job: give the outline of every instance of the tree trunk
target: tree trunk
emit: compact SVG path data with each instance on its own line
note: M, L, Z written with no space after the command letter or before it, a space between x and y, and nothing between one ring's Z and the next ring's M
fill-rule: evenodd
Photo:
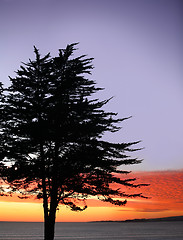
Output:
M48 219L45 219L44 226L44 240L54 240L55 228L55 223L56 209L55 212L54 212L50 214L49 213Z
M58 173L58 145L59 144L55 143L55 157L53 162L52 177L51 189L50 196L50 202L48 207L48 199L46 191L46 186L45 177L46 179L45 172L45 168L44 170L43 186L43 197L44 217L44 240L54 240L55 229L56 211L58 204L58 198L57 200L58 194L58 181L57 177ZM42 156L44 156L43 151L42 152ZM44 159L43 157L43 161L44 163Z
M57 187L54 176L53 179L51 195L51 198L49 211L47 207L47 213L45 210L44 215L44 222L45 220L44 229L45 227L44 232L45 236L44 240L54 240L55 223L56 217L56 211L58 203L57 202L57 194L58 190Z

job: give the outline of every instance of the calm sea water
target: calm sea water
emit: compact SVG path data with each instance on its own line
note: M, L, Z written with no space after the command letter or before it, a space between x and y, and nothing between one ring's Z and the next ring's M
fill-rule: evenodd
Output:
M126 240L183 240L183 222L159 222L149 223L151 222L139 223L135 222L131 223L115 223L109 222L104 223L57 223L56 225L55 240L77 240L81 239L90 240ZM4 222L0 222L0 240L43 240L43 223L36 223Z

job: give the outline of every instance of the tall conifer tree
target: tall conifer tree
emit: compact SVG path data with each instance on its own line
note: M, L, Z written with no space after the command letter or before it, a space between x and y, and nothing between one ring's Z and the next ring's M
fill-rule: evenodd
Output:
M67 205L74 211L81 211L87 208L87 198L93 196L97 196L99 200L112 203L119 206L126 204L126 198L131 197L143 197L142 193L136 194L128 194L123 191L124 185L133 188L146 184L136 184L134 179L121 179L121 174L126 174L130 172L120 170L119 166L140 163L141 161L137 159L130 158L127 153L136 150L131 147L139 142L123 143L113 143L102 140L102 136L107 132L115 132L120 129L119 125L124 119L117 119L116 113L103 111L102 107L110 100L99 101L99 99L93 99L92 95L103 89L97 87L95 82L87 78L92 69L92 58L87 58L85 55L74 58L72 55L75 49L76 44L72 44L61 50L60 49L58 57L50 57L51 54L41 57L37 48L34 48L36 59L32 60L20 67L15 78L10 78L11 84L3 98L1 106L1 111L3 111L3 119L1 119L1 128L0 177L6 182L9 187L9 194L15 192L21 194L20 198L25 198L31 195L43 199L45 230L45 240L54 240L54 228L56 216L56 211L59 204ZM121 188L113 188L114 183L121 185ZM82 204L77 204L79 200Z

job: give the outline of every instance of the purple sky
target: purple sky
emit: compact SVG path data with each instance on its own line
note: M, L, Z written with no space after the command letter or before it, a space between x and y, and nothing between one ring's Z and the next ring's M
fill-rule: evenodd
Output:
M26 62L29 58L33 58L33 45L37 46L43 55L50 51L52 56L56 55L59 48L64 48L69 43L80 42L77 54L85 54L95 58L94 63L95 68L91 77L96 80L99 86L106 88L99 96L102 100L114 96L113 100L106 106L106 110L118 112L120 117L132 116L134 117L122 124L123 128L119 133L105 136L107 140L118 142L142 140L138 147L146 147L141 152L135 152L135 156L145 159L143 163L137 166L127 167L127 169L138 170L162 170L183 168L183 64L183 25L183 0L94 0L90 1L81 0L0 0L0 79L7 87L9 84L8 75L14 76L14 72L19 68L21 61Z

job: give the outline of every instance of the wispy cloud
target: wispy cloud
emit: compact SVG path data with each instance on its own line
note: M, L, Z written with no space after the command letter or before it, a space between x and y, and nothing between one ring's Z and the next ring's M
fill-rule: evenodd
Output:
M146 195L150 197L154 200L172 201L173 202L177 201L179 202L183 202L183 170L178 170L180 171L163 171L143 172L137 172L133 174L133 175L137 177L139 182L151 184L147 187L142 188L142 192Z
M153 212L162 212L171 210L170 209L156 208L158 209L154 208L156 209L150 208L138 208L140 209L136 208L131 208L127 207L127 209L123 208L125 209L121 209L118 211L127 212L125 211L130 212L146 212L146 213L150 212L148 213Z
M169 211L169 209L139 209L135 211L139 212L160 212Z

